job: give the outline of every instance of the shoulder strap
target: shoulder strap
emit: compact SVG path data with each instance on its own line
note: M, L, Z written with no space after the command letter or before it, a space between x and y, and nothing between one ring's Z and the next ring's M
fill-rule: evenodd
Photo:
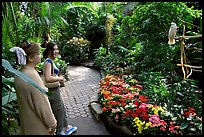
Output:
M52 70L51 68L51 74L55 75L54 74L54 71L53 62L52 60L51 66Z
M51 61L51 74L55 75L54 74L54 72L53 61ZM44 75L44 69L43 71L43 77ZM44 63L44 65L45 65L45 64Z

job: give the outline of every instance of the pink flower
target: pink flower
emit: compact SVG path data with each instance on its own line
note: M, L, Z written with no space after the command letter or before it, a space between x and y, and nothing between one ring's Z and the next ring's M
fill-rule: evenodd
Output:
M145 110L146 108L146 104L144 103L142 103L139 107L140 110Z
M150 116L149 121L153 123L154 124L159 124L160 123L160 119L158 114L154 114L156 115L151 115L151 118Z
M112 109L112 113L115 113L120 112L120 109L118 108L116 109Z
M123 97L128 98L131 100L134 98L134 94L130 93L128 93Z

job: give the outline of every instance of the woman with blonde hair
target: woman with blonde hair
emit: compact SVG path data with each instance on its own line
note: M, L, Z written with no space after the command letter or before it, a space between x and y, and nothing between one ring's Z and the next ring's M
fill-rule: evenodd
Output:
M55 135L56 128L57 124L57 122L53 113L51 107L48 97L42 93L36 88L31 85L32 84L27 83L18 77L14 75L14 80L17 97L17 103L19 112L20 124L20 134L23 135ZM38 85L47 91L49 90L44 86L44 85L43 81L38 73L35 68L37 64L41 62L40 48L40 44L31 42L23 41L21 45L21 47L13 47L13 49L16 54L18 64L23 66L20 69L21 72L25 74L33 80Z

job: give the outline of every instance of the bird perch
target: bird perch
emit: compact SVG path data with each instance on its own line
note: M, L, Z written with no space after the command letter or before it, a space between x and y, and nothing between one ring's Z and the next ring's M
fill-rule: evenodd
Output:
M181 40L180 46L181 50L181 57L180 55L181 59L181 64L177 64L177 66L181 66L182 68L183 73L184 77L184 79L188 78L192 73L192 69L194 71L202 72L202 70L194 70L197 69L202 69L202 66L197 66L187 65L187 61L185 53L185 48L184 50L185 45L184 40L190 38L199 38L203 36L201 35L189 36L185 36L185 25L183 25L183 35L178 37L176 37L173 39ZM189 72L188 67L191 71L189 75Z

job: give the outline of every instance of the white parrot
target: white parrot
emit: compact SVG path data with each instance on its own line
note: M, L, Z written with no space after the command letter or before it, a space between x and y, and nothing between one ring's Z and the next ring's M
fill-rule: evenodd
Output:
M173 22L172 21L171 26L169 30L168 39L168 44L175 44L175 39L174 39L176 35L177 29L178 28L177 25Z

